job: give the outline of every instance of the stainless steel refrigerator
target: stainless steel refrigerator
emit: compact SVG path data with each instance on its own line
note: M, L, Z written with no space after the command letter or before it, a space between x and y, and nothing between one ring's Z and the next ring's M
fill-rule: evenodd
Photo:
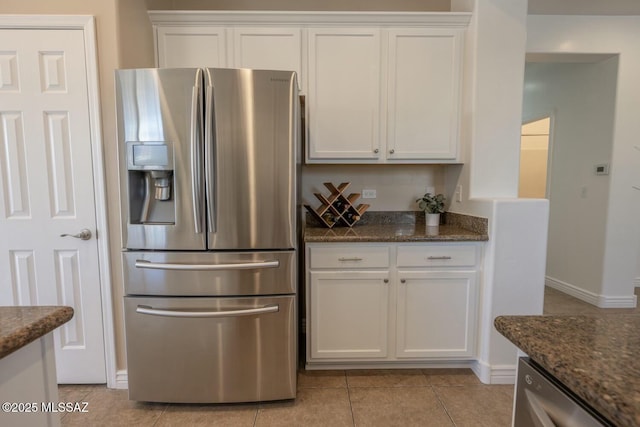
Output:
M297 343L297 202L300 137L300 107L295 72L238 69L133 69L116 71L117 112L123 242L124 300L129 399L142 401L207 403L262 401L295 398L296 385Z

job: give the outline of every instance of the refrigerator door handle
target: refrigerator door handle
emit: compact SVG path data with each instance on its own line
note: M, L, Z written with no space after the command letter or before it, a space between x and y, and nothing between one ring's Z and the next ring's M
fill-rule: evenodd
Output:
M250 269L271 268L275 268L279 267L279 260L273 260L253 262L217 264L192 264L170 263L155 263L144 260L136 260L135 265L136 268L154 269L161 270L197 270L204 271L227 270L241 270Z
M167 317L192 318L220 318L246 316L265 314L274 313L279 311L279 305L272 305L249 309L220 311L191 311L165 310L155 309L149 306L139 305L136 309L137 313L148 315L153 315Z
M202 222L201 215L202 208L201 201L202 164L200 143L200 134L198 124L198 117L200 113L199 103L200 99L200 86L194 86L192 90L191 121L191 158L192 180L192 204L194 215L195 229L195 233L198 234L202 232L201 226Z
M215 162L213 140L214 115L213 106L213 88L209 81L206 88L205 103L205 152L206 196L208 202L207 209L207 214L208 232L212 234L216 230L214 213L215 209L215 193L214 172L213 170Z

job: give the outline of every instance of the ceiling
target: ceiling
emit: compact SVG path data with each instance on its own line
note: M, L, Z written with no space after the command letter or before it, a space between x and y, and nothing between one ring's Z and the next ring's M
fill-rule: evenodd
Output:
M640 0L529 0L528 5L528 14L551 15L640 15Z

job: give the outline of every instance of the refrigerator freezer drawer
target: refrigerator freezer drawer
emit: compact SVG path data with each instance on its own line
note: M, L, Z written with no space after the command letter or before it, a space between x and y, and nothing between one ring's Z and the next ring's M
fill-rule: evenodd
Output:
M197 296L229 296L291 294L296 292L296 260L295 251L254 252L242 253L181 252L131 252L123 252L124 277L125 289L127 295Z
M296 330L295 295L275 297L207 298L163 298L125 297L125 310L129 395L130 400L156 402L197 403L221 403L278 400L296 398Z

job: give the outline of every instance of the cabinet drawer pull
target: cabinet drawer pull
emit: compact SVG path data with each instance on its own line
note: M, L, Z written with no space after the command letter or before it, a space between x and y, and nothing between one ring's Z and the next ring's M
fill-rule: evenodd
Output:
M384 284L389 283L389 279L383 279L383 282L386 283Z
M453 258L450 256L430 256L426 258L429 260L449 260Z
M405 279L401 279L400 282L402 283L406 283L406 280Z
M341 257L337 259L340 261L362 261L363 259L364 258L355 257L349 258L345 257Z

